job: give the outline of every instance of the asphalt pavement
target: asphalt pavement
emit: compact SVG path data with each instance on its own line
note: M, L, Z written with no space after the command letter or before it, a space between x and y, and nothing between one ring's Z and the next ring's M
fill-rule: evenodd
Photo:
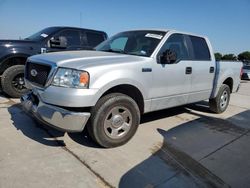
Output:
M118 187L122 188L139 187L149 188L154 187L172 188L177 187L248 187L250 183L250 144L250 81L243 81L239 92L231 95L230 107L222 114L214 114L210 112L206 101L181 107L145 114L142 118L141 124L132 140L123 146L110 149L101 148L90 140L85 132L70 134L57 131L49 127L41 125L25 114L22 110L18 99L11 99L0 93L0 187L53 187Z

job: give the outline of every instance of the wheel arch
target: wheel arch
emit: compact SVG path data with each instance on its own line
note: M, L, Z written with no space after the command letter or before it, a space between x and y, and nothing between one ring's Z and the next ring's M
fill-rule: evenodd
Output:
M13 54L6 56L3 58L2 59L0 65L0 75L7 69L12 66L15 65L25 65L25 63L27 59L30 55L22 53L17 53L19 54Z
M140 110L140 113L143 114L144 112L144 98L141 91L135 86L130 84L121 84L112 87L108 89L102 94L100 98L108 94L115 93L121 93L127 95L133 99L137 104Z
M229 77L223 81L223 84L225 84L229 86L231 94L233 90L233 78Z

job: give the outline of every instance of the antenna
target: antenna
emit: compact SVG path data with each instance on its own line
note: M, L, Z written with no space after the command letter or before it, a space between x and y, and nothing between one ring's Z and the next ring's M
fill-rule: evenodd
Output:
M80 27L82 27L82 12L80 12Z

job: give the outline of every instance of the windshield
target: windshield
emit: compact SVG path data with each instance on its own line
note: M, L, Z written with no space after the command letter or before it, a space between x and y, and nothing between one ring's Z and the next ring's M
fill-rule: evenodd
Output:
M50 35L58 30L58 28L56 27L48 27L50 28L46 28L24 39L27 40L38 41L42 40L46 38Z
M166 33L167 32L144 30L146 31L133 31L118 33L118 34L103 42L96 47L95 46L95 50L99 51L103 51L119 53L142 56L150 57L151 55Z

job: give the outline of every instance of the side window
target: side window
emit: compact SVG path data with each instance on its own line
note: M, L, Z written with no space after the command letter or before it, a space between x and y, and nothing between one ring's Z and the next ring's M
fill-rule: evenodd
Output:
M175 52L177 56L177 59L182 60L186 60L190 59L185 38L184 35L180 34L172 34L167 40L163 46L160 51L160 55L161 54L167 50L170 50Z
M67 47L81 46L79 45L81 44L80 37L80 32L76 30L65 30L55 35L54 38L56 39L60 37L65 37L67 41Z
M117 40L112 41L111 45L111 49L115 49L124 50L127 42L128 40L128 38L126 37L123 37L119 38L115 39Z
M87 30L86 35L88 43L88 46L93 47L97 46L99 44L105 40L104 35L102 33L88 32Z
M191 59L198 60L205 60L203 61L209 60L207 61L211 60L209 48L208 47L205 39L200 37L193 36L189 36L192 44L193 50L193 58Z

